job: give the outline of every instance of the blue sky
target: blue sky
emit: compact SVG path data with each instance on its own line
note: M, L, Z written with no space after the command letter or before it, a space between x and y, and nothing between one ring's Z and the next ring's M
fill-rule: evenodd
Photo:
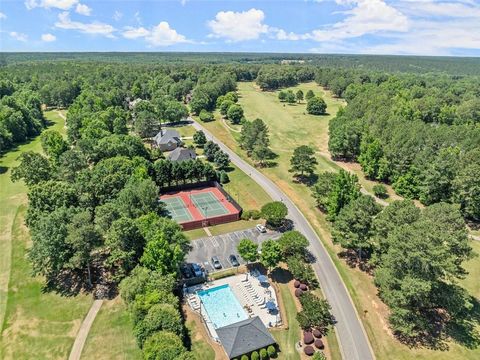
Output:
M267 0L259 1L237 0L151 0L147 1L79 0L1 0L0 5L0 51L225 51L393 54L480 56L480 0Z

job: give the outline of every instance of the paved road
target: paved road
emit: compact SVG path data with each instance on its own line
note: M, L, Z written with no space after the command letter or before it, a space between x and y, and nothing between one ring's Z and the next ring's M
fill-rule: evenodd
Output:
M309 249L316 258L316 262L313 265L324 293L332 307L332 311L337 321L336 330L343 359L348 360L369 360L375 358L362 324L346 288L336 268L316 233L301 212L295 205L280 189L277 185L242 159L234 152L222 143L200 124L191 119L196 130L203 130L207 138L217 143L223 151L229 154L231 161L243 171L251 176L274 200L281 201L287 206L290 218L294 223L295 228L303 233L310 241Z
M216 271L213 267L210 259L214 256L218 256L220 262L222 266L222 270L223 270L233 267L229 260L229 255L235 254L240 264L245 264L245 262L239 255L237 251L237 246L241 240L247 238L258 244L259 244L268 239L274 239L280 237L281 234L277 232L269 231L263 234L259 232L256 228L252 228L215 236L206 237L190 241L192 248L186 258L187 262L199 263L210 273Z

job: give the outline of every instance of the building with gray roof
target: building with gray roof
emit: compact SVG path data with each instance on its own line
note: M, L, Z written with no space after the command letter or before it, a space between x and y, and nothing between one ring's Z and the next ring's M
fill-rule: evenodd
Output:
M182 161L194 159L196 158L196 154L194 150L193 149L177 147L177 148L168 154L168 159L172 161L180 162Z
M216 329L217 335L229 359L239 357L244 354L248 354L253 351L265 348L276 343L274 339L258 316L256 316L251 318L235 323Z
M162 151L171 151L175 149L183 143L180 138L180 134L175 130L170 129L166 130L161 129L159 133L153 138L154 142L154 145Z

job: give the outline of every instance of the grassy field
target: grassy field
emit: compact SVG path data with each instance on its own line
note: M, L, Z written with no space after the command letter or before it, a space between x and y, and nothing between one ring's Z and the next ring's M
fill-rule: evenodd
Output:
M138 360L142 359L142 355L141 351L137 345L133 333L133 326L129 312L127 312L126 306L119 296L113 300L104 302L91 328L83 350L81 359L103 359L108 360L121 359Z
M1 339L0 344L0 359L66 359L68 355L79 327L92 302L91 296L80 295L76 297L63 297L59 294L43 292L43 278L31 277L31 269L25 254L31 242L28 230L24 225L24 221L27 205L26 187L22 182L12 183L10 179L11 168L17 165L17 158L23 151L41 151L40 140L36 138L28 143L21 145L16 149L4 155L0 160L0 164L2 171L0 175L0 228L1 232L0 251L0 272L2 280L0 314ZM46 117L54 124L49 128L64 133L64 120L54 112L46 112Z
M303 114L305 104L287 105L278 101L276 92L261 92L251 83L239 83L240 102L244 109L247 119L262 118L269 127L272 148L280 156L275 160L279 163L277 167L260 169L269 177L294 201L308 219L322 240L340 273L359 312L373 348L378 359L476 359L480 357L480 349L469 349L450 341L448 351L434 351L424 348L411 348L401 344L390 334L387 321L388 309L377 296L377 290L370 276L358 270L348 267L344 261L338 258L337 254L341 249L332 243L330 233L330 226L323 215L317 210L309 188L304 185L293 182L291 175L288 171L290 158L294 148L305 144L315 146L318 152L318 161L317 172L338 169L339 165L331 161L325 152L328 146L328 122L343 103L318 87L315 83L303 84L293 89L301 88L305 92L311 88L317 93L322 93L327 105L328 116L313 117ZM204 125L225 143L245 159L251 162L239 148L236 140L238 133L229 131L219 120ZM467 264L471 273L463 282L471 292L478 283L478 275L480 267L480 261L478 257ZM369 191L369 185L365 186L365 179L360 177L361 182Z
M190 334L192 343L191 346L191 350L197 360L215 360L215 353L211 346L207 343L199 333L197 329L197 325L195 321L191 320L186 322L186 326Z
M299 360L300 356L295 347L295 345L300 339L301 334L299 325L296 319L297 310L294 299L286 283L278 283L283 304L287 317L288 329L277 330L273 330L272 333L280 348L279 359L290 360Z

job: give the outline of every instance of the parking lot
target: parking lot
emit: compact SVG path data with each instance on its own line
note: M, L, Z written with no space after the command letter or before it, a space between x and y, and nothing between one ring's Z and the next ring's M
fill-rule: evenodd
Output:
M204 267L206 271L211 272L227 269L233 267L229 260L229 256L233 254L236 255L240 264L245 264L245 261L238 255L237 246L242 239L247 238L259 244L268 239L274 239L280 237L279 233L271 231L262 234L255 228L243 230L216 236L201 238L191 242L192 248L185 261L200 264ZM219 270L214 269L211 263L211 259L213 256L217 256L223 268Z

